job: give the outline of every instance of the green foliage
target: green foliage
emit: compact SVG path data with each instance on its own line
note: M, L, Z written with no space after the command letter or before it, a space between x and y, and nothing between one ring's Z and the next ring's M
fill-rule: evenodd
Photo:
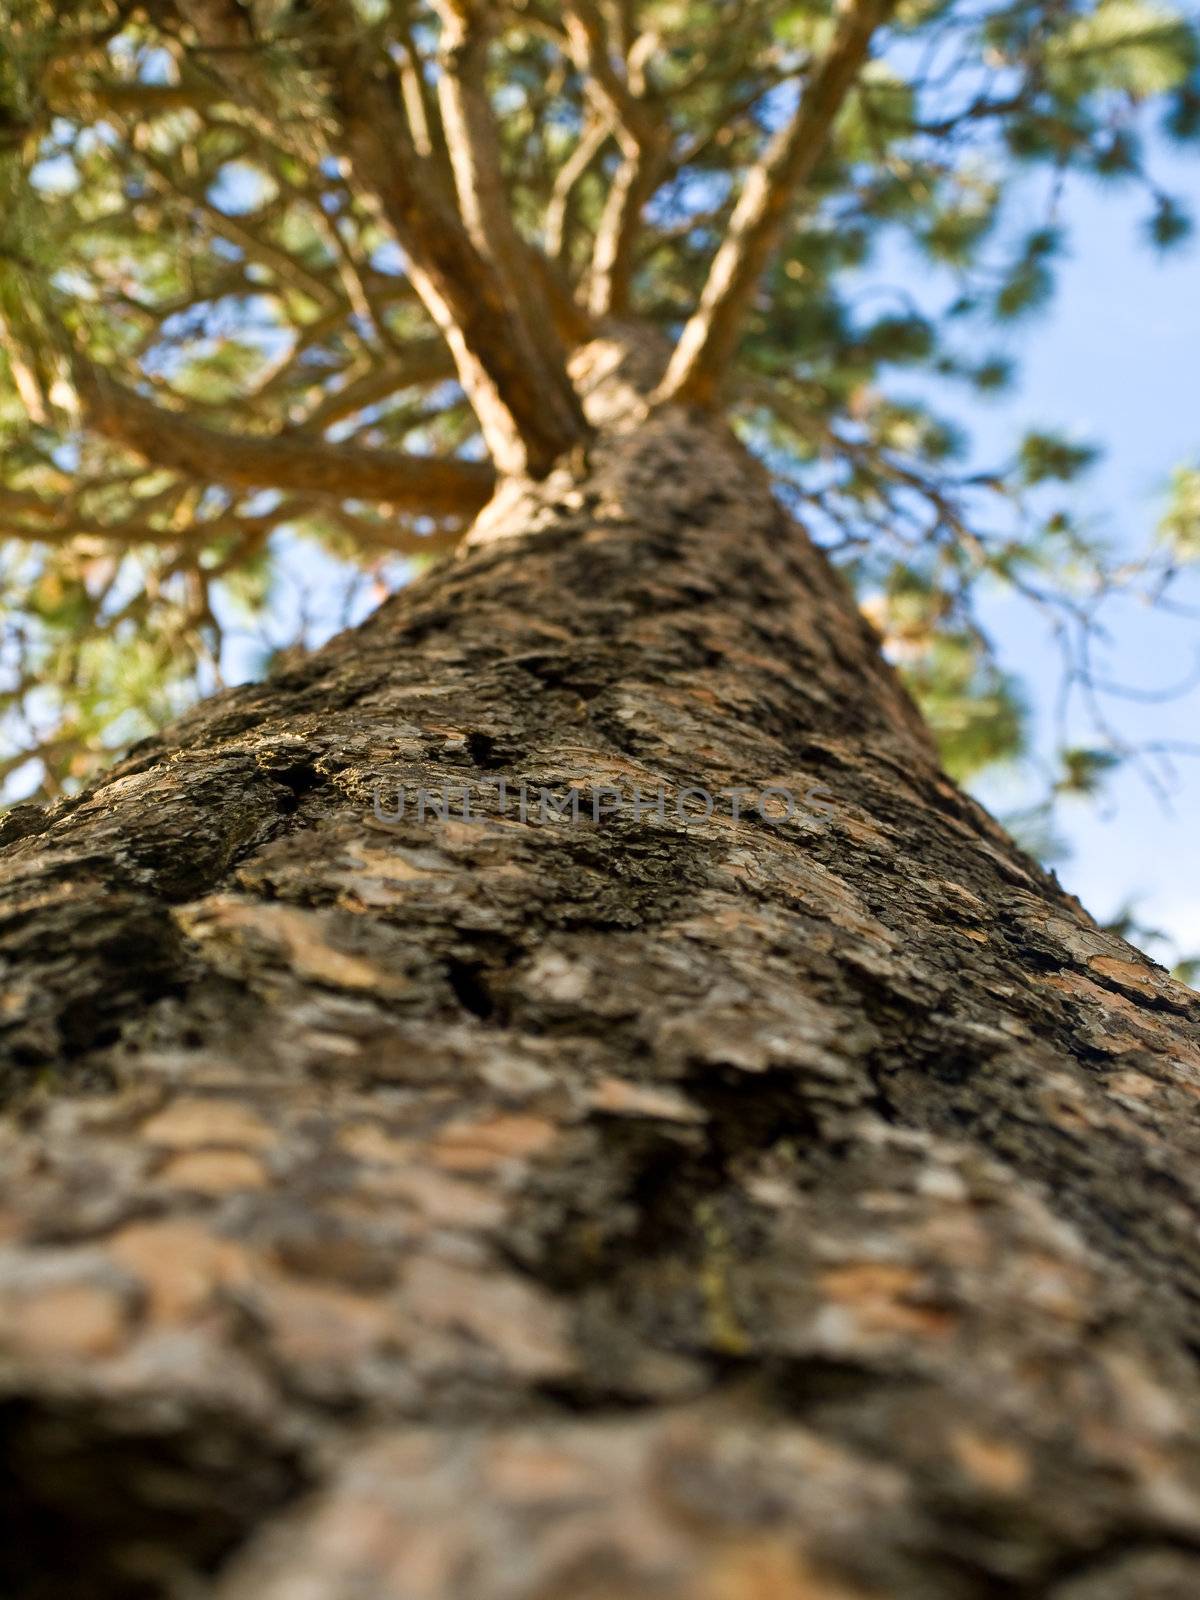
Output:
M1191 236L1194 226L1191 216L1178 202L1168 195L1161 195L1156 198L1154 209L1146 224L1146 232L1151 242L1161 251L1167 251L1184 242Z
M1052 295L1054 282L1050 262L1062 243L1056 231L1040 229L1029 235L1009 269L994 297L994 312L997 320L1010 321L1041 309Z
M947 772L961 781L969 780L996 763L1013 763L1026 750L1028 710L1019 682L998 667L982 634L966 622L947 589L945 566L927 560L918 565L894 564L887 573L884 589L865 600L867 614L888 643L889 651L937 738Z
M1120 91L1137 100L1173 90L1196 64L1196 36L1187 19L1167 7L1144 4L1137 0L1101 0L1099 4L1078 13L1050 35L1044 63L1048 80L1073 96L1103 91Z
M1052 481L1069 482L1096 462L1099 452L1095 446L1073 442L1057 434L1033 431L1026 434L1019 447L1018 458L1021 481L1030 486Z
M1167 99L1167 106L1161 125L1164 133L1178 143L1186 145L1200 139L1200 82L1193 78L1177 88Z
M934 639L924 661L906 671L904 676L936 735L946 770L959 781L967 781L995 763L1013 760L1024 752L1027 709L1016 678L1001 671L970 636L942 634Z
M988 357L976 367L970 376L974 385L981 393L1000 393L1011 386L1014 376L1013 362L1002 356Z
M1200 467L1186 466L1176 470L1171 481L1167 508L1158 527L1160 536L1174 560L1189 562L1200 560Z
M1104 780L1120 763L1120 756L1112 750L1085 748L1068 748L1060 753L1062 773L1055 786L1057 794L1093 799L1099 792Z
M226 484L220 471L162 466L89 429L75 379L83 358L139 394L231 436L347 442L362 448L478 454L477 425L448 367L409 381L413 353L436 337L374 198L353 176L336 141L339 111L312 56L312 8L282 0L249 0L259 42L254 52L203 49L183 5L133 8L108 0L7 0L0 68L0 619L0 768L47 793L78 784L116 742L144 731L228 671L257 670L299 638L315 638L411 568L392 556L440 527L377 504ZM996 339L1048 306L1070 226L1030 225L1071 172L1146 188L1149 240L1159 249L1184 241L1189 219L1146 169L1155 127L1184 143L1200 139L1200 64L1195 17L1178 7L1127 0L988 0L969 10L941 0L906 0L846 108L753 304L730 392L733 418L806 521L844 563L962 777L1019 757L1027 742L1023 697L976 621L977 594L998 586L1071 618L1110 581L1103 550L1060 500L1096 452L1049 429L1027 435L1003 470L968 470L961 430L904 387L915 374L998 395L1014 382L1014 361ZM836 24L827 0L648 0L603 11L635 17L650 43L612 39L644 65L645 109L662 133L664 157L636 250L632 312L673 334L694 307L746 170L789 108ZM594 125L599 100L565 50L559 5L527 0L498 12L490 85L514 217L530 241L542 241L564 167ZM361 33L386 51L388 83L423 108L437 145L436 23L427 1L364 4ZM560 274L579 289L622 155L616 139L604 137L563 194ZM1200 471L1180 471L1161 532L1168 560L1193 561L1200 552ZM931 291L918 307L893 290L885 265L899 249L926 261ZM1069 793L1092 781L1079 744ZM306 583L326 594L315 615Z

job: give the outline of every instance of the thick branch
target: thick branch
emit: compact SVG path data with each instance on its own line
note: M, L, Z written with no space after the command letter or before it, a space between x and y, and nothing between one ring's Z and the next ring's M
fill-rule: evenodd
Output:
M659 397L711 407L735 353L747 306L771 253L777 244L797 194L820 161L837 115L867 59L872 36L894 9L895 0L854 0L843 17L830 50L810 78L792 118L776 133L759 163L749 172L726 236L713 261L698 308L685 326L659 391Z
M357 177L377 200L408 257L412 282L453 352L460 377L500 471L540 475L587 433L579 403L541 353L494 267L473 244L458 212L449 206L418 155L399 104L360 40L361 25L341 0L325 0L322 61L330 76L345 148Z
M470 239L480 255L491 261L498 278L543 362L546 384L556 390L558 401L567 415L577 411L577 401L566 374L566 357L552 318L548 318L530 262L531 248L517 232L499 158L500 135L487 94L486 71L490 27L486 7L477 0L435 0L435 9L441 21L439 100L460 211Z
M161 407L90 368L77 365L75 380L84 408L87 425L96 432L137 452L154 464L235 488L274 488L380 502L432 516L471 517L488 501L494 485L494 470L485 463L422 458L398 452L369 450L301 436L242 437L201 425Z
M401 90L390 80L393 65L365 39L362 21L347 0L316 0L313 40L316 61L328 77L338 126L335 137L364 193L379 207L408 258L410 280L451 350L459 379L477 415L492 457L501 472L540 475L587 433L580 406L561 373L554 373L490 263L472 242L432 160L420 156L406 115ZM239 0L175 0L203 42L223 46L236 34L243 38L247 15Z
M630 282L643 209L657 187L667 147L667 133L645 101L642 52L630 51L625 79L615 70L605 22L593 0L573 0L565 9L564 22L572 57L606 112L624 156L606 201L595 241L588 298L592 316L622 315L628 311ZM648 47L653 40L648 34L643 42Z
M588 297L589 309L594 317L621 316L629 311L631 283L643 212L659 183L664 144L655 139L626 154L616 174L603 211L594 246Z
M169 84L152 84L96 78L88 79L70 75L50 77L44 88L47 101L56 114L78 117L82 106L94 115L112 114L140 119L151 119L172 111L197 109L217 99L217 92L211 85L203 83Z
M572 58L581 73L585 75L589 88L601 98L614 118L619 133L636 140L649 131L647 110L614 66L606 27L602 15L593 0L569 0L564 7L564 26Z

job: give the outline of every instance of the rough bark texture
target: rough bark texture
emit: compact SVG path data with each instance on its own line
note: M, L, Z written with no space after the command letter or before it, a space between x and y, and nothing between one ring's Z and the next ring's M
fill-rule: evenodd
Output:
M226 1600L781 1600L1192 1597L1200 1590L1200 1305L1195 1110L1200 1081L1197 997L1090 919L939 773L928 738L839 582L774 503L760 470L713 424L671 409L644 420L601 343L579 369L599 433L586 467L500 495L467 552L287 675L213 700L54 815L19 809L6 822L0 929L6 1117L0 1181L4 1594ZM833 815L790 822L618 815L572 824L498 815L495 776L550 788L824 785ZM373 783L467 784L488 822L372 818Z

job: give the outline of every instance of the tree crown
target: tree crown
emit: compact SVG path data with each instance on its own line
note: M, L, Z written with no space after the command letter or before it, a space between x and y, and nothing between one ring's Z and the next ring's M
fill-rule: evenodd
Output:
M1150 237L1163 248L1184 237L1188 218L1154 180L1143 150L1153 127L1183 141L1200 137L1200 49L1195 21L1166 5L1135 0L913 0L794 4L787 0L177 0L173 2L9 0L0 105L5 220L0 241L0 504L6 584L5 768L55 793L218 678L236 639L272 608L295 570L337 574L347 615L419 563L451 547L503 474L540 474L587 442L588 426L567 371L568 350L610 319L635 319L665 332L673 349L656 400L722 408L775 474L782 494L846 564L941 734L950 768L961 775L1021 747L1023 706L972 611L979 580L990 575L1059 610L1071 648L1085 651L1092 605L1113 577L1057 490L1089 465L1090 450L1053 434L1030 434L1002 472L967 470L955 428L897 391L898 375L920 368L989 391L1010 377L987 332L1044 304L1063 239L1054 196L1072 170L1144 186ZM937 313L873 282L870 265L898 237L953 274L955 290ZM1152 582L1197 549L1194 481L1183 469ZM1113 756L1103 742L1065 755L1059 786L1093 786Z

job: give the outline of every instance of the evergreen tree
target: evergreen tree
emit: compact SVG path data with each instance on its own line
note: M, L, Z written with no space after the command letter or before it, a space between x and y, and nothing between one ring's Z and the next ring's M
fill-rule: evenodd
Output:
M924 367L989 389L1005 379L979 329L1044 302L1062 238L1044 219L1014 240L1009 220L1037 177L1079 169L1147 185L1153 239L1179 239L1185 218L1142 169L1142 122L1191 138L1199 122L1194 21L1159 6L655 0L8 3L3 60L3 463L11 714L55 802L13 807L0 825L0 1588L31 1600L1127 1600L1185 1600L1200 1590L1199 998L1086 914L952 780L1020 743L1021 705L973 621L972 596L987 576L1068 607L1105 573L1056 493L1090 461L1077 440L1031 434L998 478L956 468L953 430L892 392L897 372ZM358 626L160 724L213 678L222 622L261 610L315 549L378 588L441 556ZM861 299L865 264L896 233L956 268L959 291L940 317ZM1163 581L1196 551L1194 474L1184 467L1163 525ZM1064 751L1061 785L1095 787L1112 752ZM883 653L864 607L904 661L943 745ZM106 771L98 752L146 733Z

